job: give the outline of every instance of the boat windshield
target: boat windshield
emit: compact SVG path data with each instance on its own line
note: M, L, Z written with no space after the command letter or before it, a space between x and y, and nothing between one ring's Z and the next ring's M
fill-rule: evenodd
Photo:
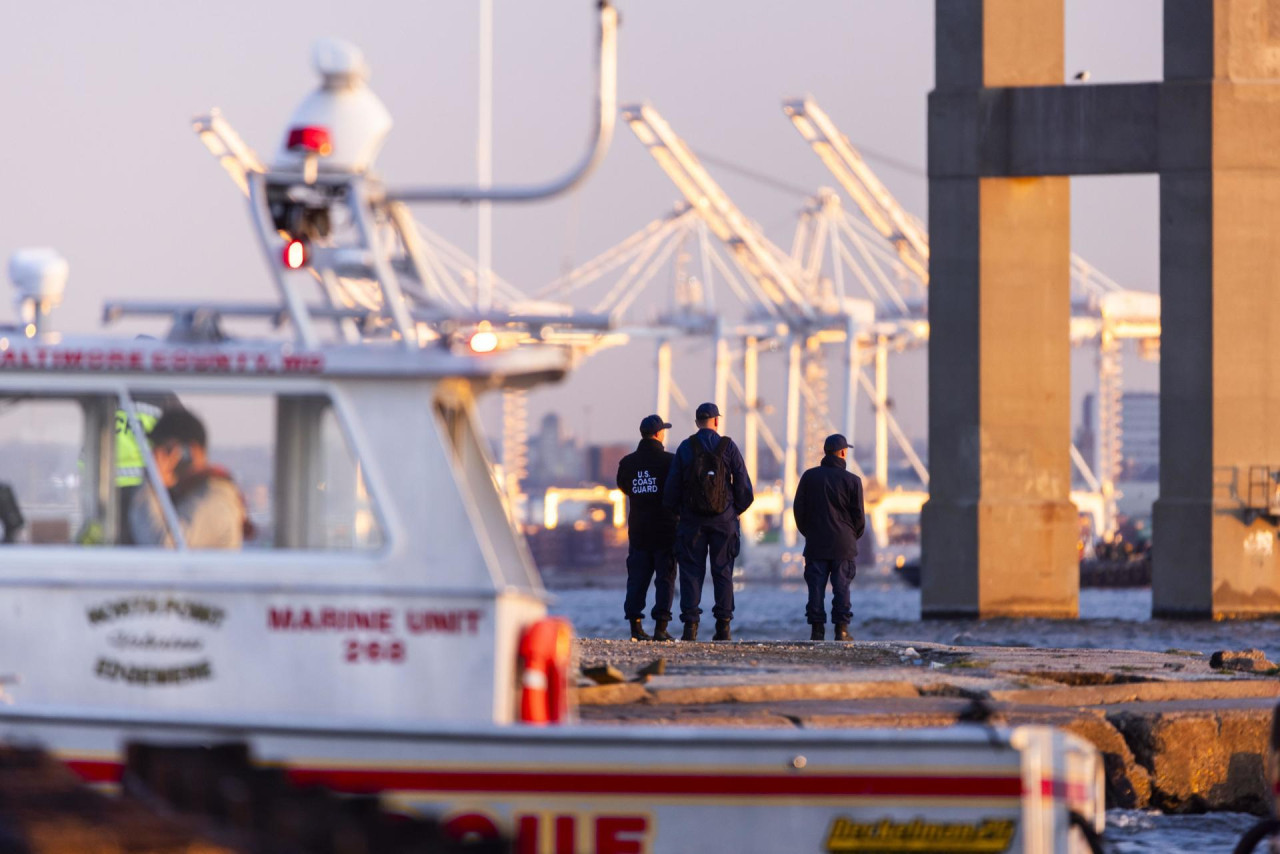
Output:
M379 550L383 543L383 525L338 408L327 395L134 389L117 394L24 393L0 395L0 528L9 547L65 545L189 549Z

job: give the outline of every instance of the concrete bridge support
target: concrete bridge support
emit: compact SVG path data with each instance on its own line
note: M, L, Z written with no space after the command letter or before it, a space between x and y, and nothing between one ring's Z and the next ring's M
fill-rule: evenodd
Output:
M1165 82L1090 86L1062 86L1062 0L939 0L937 14L937 87L930 97L930 201L931 259L930 425L932 496L924 515L924 615L1076 614L1075 514L1069 505L1067 315L1068 175L1154 172L1160 174L1162 323L1161 404L1161 496L1155 511L1154 610L1157 616L1233 617L1280 613L1280 549L1275 518L1248 512L1250 466L1280 464L1280 169L1280 3L1263 0L1165 0Z
M1157 616L1230 618L1280 613L1280 548L1274 519L1247 520L1250 466L1280 464L1280 4L1261 0L1165 1L1165 98L1201 132L1171 154L1160 170L1162 326L1161 397L1161 483L1154 518L1153 610Z
M988 87L1055 85L1063 80L1062 0L945 0L937 3L937 89L931 99L929 224L931 239L929 385L930 499L923 512L922 609L926 617L1020 615L1072 617L1077 613L1078 573L1075 568L1075 509L1070 502L1069 223L1069 178L987 176L981 168L981 133L969 103Z

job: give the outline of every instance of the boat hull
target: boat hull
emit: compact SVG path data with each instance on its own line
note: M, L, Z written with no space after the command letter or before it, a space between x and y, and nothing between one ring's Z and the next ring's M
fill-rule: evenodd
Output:
M248 743L257 762L283 766L295 784L318 784L346 794L380 794L391 809L442 818L458 835L514 835L520 854L612 854L706 850L824 852L860 851L1063 852L1078 850L1070 840L1069 814L1073 809L1093 821L1103 808L1097 752L1074 737L1043 728L993 729L974 726L932 731L762 732L703 729L595 726L399 728L353 724L311 725L285 721L78 715L64 710L24 711L12 708L0 713L0 732L8 739L45 745L88 782L111 785L121 778L124 751L130 742L173 745Z

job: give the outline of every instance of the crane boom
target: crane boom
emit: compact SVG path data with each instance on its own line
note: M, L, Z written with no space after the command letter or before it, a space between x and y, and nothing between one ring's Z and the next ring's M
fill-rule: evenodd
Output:
M903 263L928 284L929 239L868 166L856 149L811 97L784 101L783 109L799 132L858 206L871 224L895 247Z
M622 107L622 116L636 136L675 184L686 200L703 218L713 233L728 246L740 267L758 283L770 302L765 307L769 312L793 319L812 319L815 313L811 302L802 291L800 274L781 250L771 244L719 186L684 142L655 109L647 105L630 105Z

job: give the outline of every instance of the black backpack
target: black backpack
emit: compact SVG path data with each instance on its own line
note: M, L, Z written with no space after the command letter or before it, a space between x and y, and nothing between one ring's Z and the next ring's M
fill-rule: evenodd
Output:
M717 516L725 512L730 505L729 475L724 459L725 453L731 442L729 436L721 437L714 451L708 451L696 434L689 439L693 454L692 461L685 473L686 504L694 514L702 516Z

